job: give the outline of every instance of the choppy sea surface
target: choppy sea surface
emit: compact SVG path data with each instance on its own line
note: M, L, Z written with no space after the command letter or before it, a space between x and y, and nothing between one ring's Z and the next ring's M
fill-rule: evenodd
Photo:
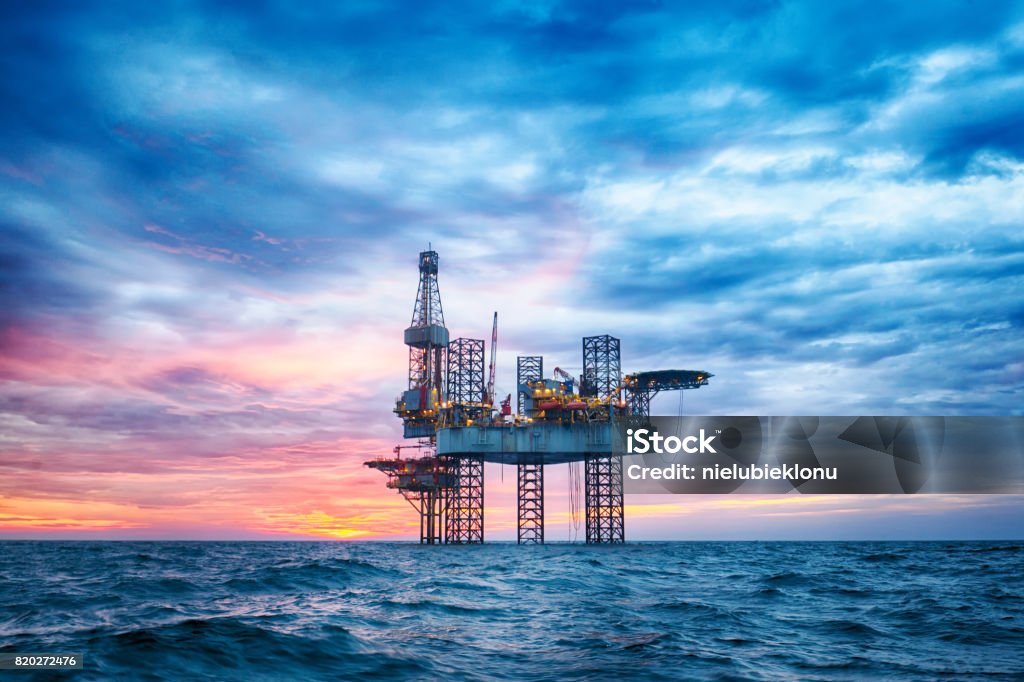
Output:
M424 546L398 543L94 542L0 542L0 652L80 652L86 669L67 673L0 671L4 679L147 680L220 679L570 679L959 679L1024 678L1024 544L1003 542L832 543L754 542L628 544L624 546L545 545Z

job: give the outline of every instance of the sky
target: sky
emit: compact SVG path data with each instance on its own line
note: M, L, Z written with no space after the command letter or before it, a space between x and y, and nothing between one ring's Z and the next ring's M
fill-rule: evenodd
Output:
M547 367L580 368L580 336L608 333L621 338L624 371L685 367L715 373L709 387L657 399L655 411L695 414L1006 415L1024 411L1024 7L1019 3L746 2L698 3L202 3L6 3L0 16L0 538L410 539L418 532L415 514L363 461L389 452L402 438L392 404L407 380L402 332L412 314L418 252L430 245L440 253L440 291L451 336L488 337L492 310L500 312L498 394L513 393L516 354L543 354ZM641 539L1022 537L1024 498L1013 496L796 497L627 498L627 537ZM515 538L515 469L487 469L487 538ZM562 467L547 478L548 539L582 537L569 512L568 477Z

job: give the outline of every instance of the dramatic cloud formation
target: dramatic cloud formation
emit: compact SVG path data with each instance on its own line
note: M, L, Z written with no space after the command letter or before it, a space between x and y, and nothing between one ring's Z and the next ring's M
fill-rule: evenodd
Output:
M361 461L390 451L401 433L390 409L406 378L401 332L411 313L416 253L430 242L442 255L441 293L452 335L486 336L491 310L501 311L501 392L512 392L515 353L540 353L563 367L579 366L579 336L606 332L622 337L625 369L685 367L715 372L713 385L686 396L686 412L725 414L1020 414L1024 388L1024 12L1018 4L745 2L686 4L498 3L327 3L313 8L268 2L254 12L232 3L183 2L170 9L137 4L25 4L2 9L0 102L0 534L143 537L381 536L413 534L416 519ZM629 510L643 536L691 537L679 515L701 516L701 535L743 536L743 518L757 518L766 534L830 536L818 523L841 508L851 538L877 525L879 514L917 519L921 535L1019 532L1019 500L920 498L883 506L875 498L816 503L774 508L749 500L742 517L720 500L648 501ZM505 538L514 523L513 487L488 470L488 529ZM569 533L563 479L550 486L556 532Z

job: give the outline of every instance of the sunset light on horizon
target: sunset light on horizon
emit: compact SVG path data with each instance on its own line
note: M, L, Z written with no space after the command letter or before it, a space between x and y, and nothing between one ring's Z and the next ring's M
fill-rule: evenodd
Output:
M418 515L364 463L404 442L394 400L408 385L404 336L416 293L418 253L429 246L440 254L440 292L451 337L489 338L492 312L500 313L496 396L514 395L516 355L544 354L546 367L579 372L581 336L609 333L621 339L623 371L697 367L715 374L707 387L659 397L653 409L667 415L1021 415L1024 411L1024 135L1021 131L1024 14L1011 6L961 7L915 33L921 14L898 4L888 16L853 18L828 4L752 3L742 9L590 7L475 6L322 6L316 20L272 2L257 16L227 5L7 8L0 30L5 49L0 141L0 539L417 540ZM1020 537L1024 496L1010 495L626 495L626 533L629 540L791 539L976 539ZM516 469L486 465L486 540L516 540ZM567 466L558 466L546 481L548 541L582 540L581 520L571 515Z

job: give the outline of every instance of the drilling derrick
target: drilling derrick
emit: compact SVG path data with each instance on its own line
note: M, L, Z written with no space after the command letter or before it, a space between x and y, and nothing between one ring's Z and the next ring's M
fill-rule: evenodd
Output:
M410 459L401 459L401 447L395 448L395 457L378 459L365 464L388 475L388 486L398 490L420 515L420 542L428 545L444 542L448 491L451 487L451 473L446 461L435 456L435 436L439 410L445 399L446 356L449 345L449 333L445 326L438 284L438 253L432 250L419 253L419 283L410 325L404 332L404 342L409 348L408 379L407 389L397 399L394 412L403 420L403 437L422 439L418 447L422 456Z
M419 284L411 323L404 333L404 342L409 348L408 388L399 399L395 410L404 421L404 437L409 438L434 437L439 404L443 399L445 353L449 345L449 333L445 326L437 278L438 274L438 253L432 250L419 253Z
M471 544L484 541L484 463L517 466L517 537L519 544L544 543L544 476L546 466L571 465L570 481L582 462L587 544L624 543L623 458L612 451L613 432L616 427L649 419L651 400L660 392L694 389L708 384L710 372L686 370L660 370L622 375L619 339L608 335L584 337L582 347L582 371L578 378L556 366L552 378L545 378L542 355L518 356L516 370L517 410L512 414L510 393L495 411L497 312L493 319L490 364L485 368L486 347L483 339L458 338L451 341L445 326L437 280L439 255L431 249L419 254L419 283L411 324L404 332L404 343L409 347L408 386L396 401L395 412L402 420L404 437L419 439L418 445L395 447L394 457L382 457L365 464L388 475L388 487L399 491L420 514L420 542L427 543ZM418 457L402 458L401 449L418 449Z

